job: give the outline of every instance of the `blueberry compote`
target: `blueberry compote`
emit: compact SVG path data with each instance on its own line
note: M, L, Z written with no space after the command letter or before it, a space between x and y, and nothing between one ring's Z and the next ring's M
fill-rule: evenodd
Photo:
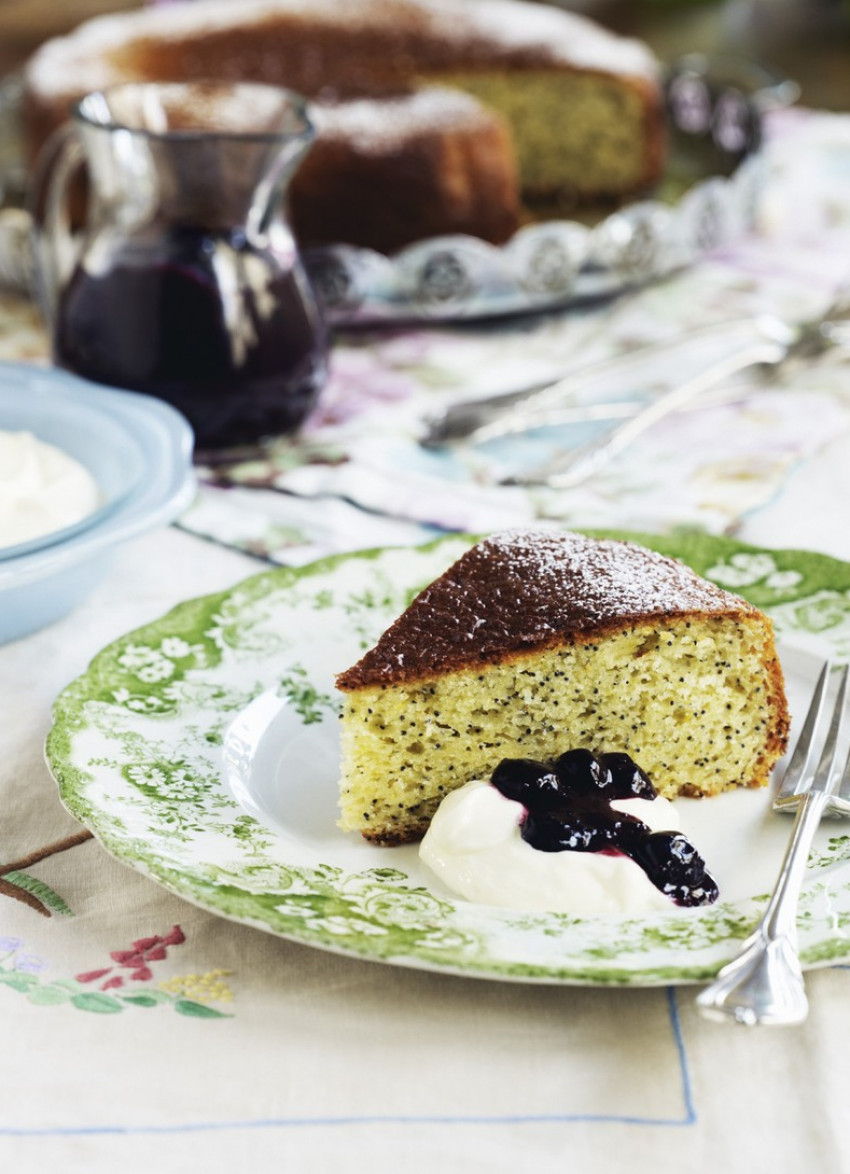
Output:
M152 394L171 403L191 421L198 450L230 448L294 430L311 410L326 374L327 335L301 269L249 244L244 233L175 225L150 240L139 238L129 241L98 273L80 265L61 296L54 342L56 363L94 381Z
M637 817L613 809L611 801L637 798L651 800L658 795L648 776L624 753L594 754L581 748L565 752L552 764L525 759L504 759L495 770L491 782L502 795L523 805L528 813L521 826L521 837L533 847L544 852L573 851L626 855L642 868L649 880L677 906L709 905L718 897L718 888L697 851L679 831L653 831Z

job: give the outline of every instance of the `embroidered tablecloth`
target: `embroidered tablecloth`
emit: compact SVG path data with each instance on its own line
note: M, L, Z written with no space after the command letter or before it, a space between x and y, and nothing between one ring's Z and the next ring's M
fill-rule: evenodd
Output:
M112 859L62 808L42 754L53 700L105 644L189 598L231 586L269 561L296 565L322 554L366 546L413 543L450 529L490 530L540 517L573 525L731 532L758 543L822 550L848 560L850 365L839 351L774 377L740 376L720 402L668 419L593 482L569 493L505 488L498 477L577 439L552 430L517 443L432 454L416 443L423 417L458 397L505 389L709 322L730 322L768 311L795 322L821 312L850 267L850 119L795 110L774 121L760 234L682 274L610 305L505 323L341 336L334 349L332 377L316 414L300 438L280 443L266 459L207 472L196 503L174 526L127 545L94 595L66 620L0 650L0 1010L8 1072L0 1118L0 1165L5 1169L198 1171L203 1169L409 1171L652 1171L671 1164L695 1170L841 1171L850 1168L845 1119L850 1080L845 1043L850 1022L846 968L839 966L810 973L811 1014L803 1027L781 1031L721 1028L698 1019L689 986L621 990L500 983L379 965L285 941L200 910ZM46 361L45 338L34 310L12 293L0 296L0 358ZM672 370L661 366L637 391L662 390L700 357L683 355ZM725 569L743 586L776 570L745 558ZM833 600L825 623L844 623L846 598Z

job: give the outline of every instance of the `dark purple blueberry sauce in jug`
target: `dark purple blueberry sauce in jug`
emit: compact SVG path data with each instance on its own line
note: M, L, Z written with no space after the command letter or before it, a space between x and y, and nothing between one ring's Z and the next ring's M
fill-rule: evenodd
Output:
M552 765L527 759L505 759L496 767L491 782L503 796L521 803L528 812L520 828L523 839L538 850L552 852L565 850L627 855L642 868L649 880L677 906L710 905L718 897L718 888L697 851L680 831L653 831L637 817L612 809L611 801L635 798L653 799L658 795L648 776L624 752L596 756L586 749L576 749L565 752Z
M252 247L241 232L209 232L196 227L171 227L152 241L127 240L101 273L80 265L62 293L53 346L57 363L93 381L151 394L172 403L193 425L198 450L235 447L294 430L311 410L326 376L327 336L300 266L277 260L271 250Z

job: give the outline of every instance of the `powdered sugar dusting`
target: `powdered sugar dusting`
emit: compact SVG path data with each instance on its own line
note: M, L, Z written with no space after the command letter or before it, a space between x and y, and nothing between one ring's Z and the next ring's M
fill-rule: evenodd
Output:
M116 52L132 42L167 43L234 29L260 26L278 16L304 22L305 27L336 26L354 31L391 23L394 27L406 27L462 45L488 45L506 50L533 49L550 61L614 74L656 77L659 68L649 50L637 40L617 36L582 16L552 7L512 0L402 0L296 0L194 0L190 3L98 16L83 23L72 34L47 41L32 58L26 71L28 85L43 95L58 95L79 90L80 72L83 68L88 91L128 78Z
M731 603L740 608L742 601L699 576L679 562L634 544L610 540L598 540L574 533L567 534L533 528L502 532L481 544L481 557L494 560L494 574L500 565L509 564L511 573L530 582L529 590L543 594L556 588L562 588L588 617L601 620L612 615L631 616L681 613L686 610L728 611Z
M461 7L453 0L425 0L425 6L433 15L433 20L443 20L446 32L462 23L477 37L482 37L493 45L515 48L523 47L536 48L547 47L553 61L616 73L654 76L656 69L654 60L646 46L636 40L617 36L584 16L543 4L518 4L511 0L469 0Z
M444 131L455 131L464 127L479 127L492 119L474 98L458 91L434 87L396 98L354 100L337 105L314 105L311 111L318 133L325 139L341 138L350 143L360 152L377 154L397 150L400 144L408 141L411 135Z
M497 661L507 655L575 641L587 641L635 624L653 623L698 614L737 618L758 613L749 603L703 579L681 563L631 543L593 539L579 534L538 528L502 532L469 549L450 569L422 592L357 665L337 679L340 689L354 689L370 684L417 679L455 668ZM399 672L397 654L405 652L403 672Z

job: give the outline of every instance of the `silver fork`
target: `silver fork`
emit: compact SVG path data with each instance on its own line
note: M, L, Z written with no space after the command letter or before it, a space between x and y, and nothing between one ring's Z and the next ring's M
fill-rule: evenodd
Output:
M745 942L739 955L721 970L716 981L698 995L696 1002L701 1014L714 1020L733 1021L747 1025L791 1025L803 1022L809 1010L798 953L796 922L797 907L809 853L816 828L824 814L850 815L850 753L842 770L838 761L838 748L847 716L848 666L843 666L828 731L816 770L811 766L829 684L831 666L828 661L821 671L803 727L773 806L779 811L797 808L794 824L777 881L760 922Z

